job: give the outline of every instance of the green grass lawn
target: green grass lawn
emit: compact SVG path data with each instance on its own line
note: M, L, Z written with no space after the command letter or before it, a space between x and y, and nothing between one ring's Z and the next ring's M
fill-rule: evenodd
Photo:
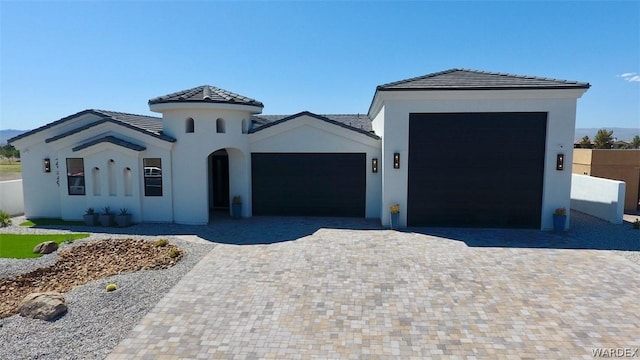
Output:
M46 234L42 235L24 234L0 234L0 258L18 258L20 259L40 257L42 255L32 253L33 249L37 244L48 241L54 241L59 244L66 241L71 241L88 237L90 234L82 233L74 233L72 234Z
M4 162L0 162L0 172L9 173L20 173L21 171L21 163L15 163L17 162L10 163L6 162L2 161Z
M81 225L85 225L84 221L67 221L57 218L38 218L34 219L29 219L26 221L19 224L21 226L27 227L40 226L57 225L76 226Z

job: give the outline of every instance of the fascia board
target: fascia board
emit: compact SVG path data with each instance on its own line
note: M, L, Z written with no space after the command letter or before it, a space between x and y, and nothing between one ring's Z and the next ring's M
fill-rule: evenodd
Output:
M85 129L79 132L58 140L48 143L54 151L66 148L71 148L78 145L81 142L89 141L96 138L109 135L131 139L143 144L148 144L165 149L172 149L174 142L169 142L150 136L116 123L108 121L90 128Z
M94 121L98 121L104 117L102 117L92 113L84 113L75 118L69 119L64 122L42 130L36 133L14 141L11 144L19 150L24 149L45 142L46 139L53 137L71 130L76 127L78 122L82 122L90 117L94 118Z

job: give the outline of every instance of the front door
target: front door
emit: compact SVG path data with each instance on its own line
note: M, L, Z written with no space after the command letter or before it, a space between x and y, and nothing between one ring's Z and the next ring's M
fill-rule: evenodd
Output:
M213 153L210 157L209 165L210 169L210 207L214 210L222 210L229 209L229 160L227 152L224 150L220 150Z

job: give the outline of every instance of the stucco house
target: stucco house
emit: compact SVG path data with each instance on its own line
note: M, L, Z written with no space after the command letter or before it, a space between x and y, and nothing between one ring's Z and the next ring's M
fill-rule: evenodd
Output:
M400 204L400 226L459 226L551 229L554 209L570 206L571 169L565 169L563 164L571 164L577 99L590 87L588 83L460 69L453 69L377 86L367 114L321 115L304 111L290 116L262 115L262 102L209 85L154 98L148 102L151 111L162 114L161 118L99 110L84 110L13 138L9 142L22 152L25 212L28 217L60 217L64 219L80 219L86 208L127 208L137 222L172 222L184 224L207 224L213 209L228 209L231 197L241 196L243 217L270 215L348 216L379 219L386 226L389 222L389 205ZM452 146L451 138L468 147Z

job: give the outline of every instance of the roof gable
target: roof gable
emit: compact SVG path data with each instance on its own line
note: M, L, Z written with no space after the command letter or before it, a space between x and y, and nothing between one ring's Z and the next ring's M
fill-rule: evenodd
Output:
M365 127L364 123L368 124L368 128L370 129L371 127L370 121L366 115L349 115L345 114L339 115L328 115L324 116L312 113L308 111L305 111L289 116L272 115L258 116L252 117L252 121L260 126L250 130L249 133L254 133L265 129L288 121L303 116L307 116L363 134L376 139L380 139L377 135L370 130L363 128L352 125L358 123L362 126ZM335 117L339 119L336 119L329 118L329 116Z
M108 143L112 144L132 150L137 151L142 151L146 150L146 147L132 143L128 141L112 136L107 136L95 139L72 148L74 152L99 144L104 143Z
M175 142L175 139L162 133L162 119L154 117L118 112L92 109L88 109L66 117L45 125L12 138L8 140L9 143L39 133L43 131L65 123L71 120L87 114L91 114L102 118L99 120L46 139L46 142L51 142L84 130L91 127L107 122L111 122L169 142Z
M452 69L380 85L375 90L380 91L409 90L498 90L531 89L566 89L577 88L586 89L590 87L588 83L539 77L490 72L481 71L466 69Z
M263 104L256 100L213 86L208 85L204 85L189 89L180 91L148 100L149 105L165 103L220 103L257 106L262 108Z

